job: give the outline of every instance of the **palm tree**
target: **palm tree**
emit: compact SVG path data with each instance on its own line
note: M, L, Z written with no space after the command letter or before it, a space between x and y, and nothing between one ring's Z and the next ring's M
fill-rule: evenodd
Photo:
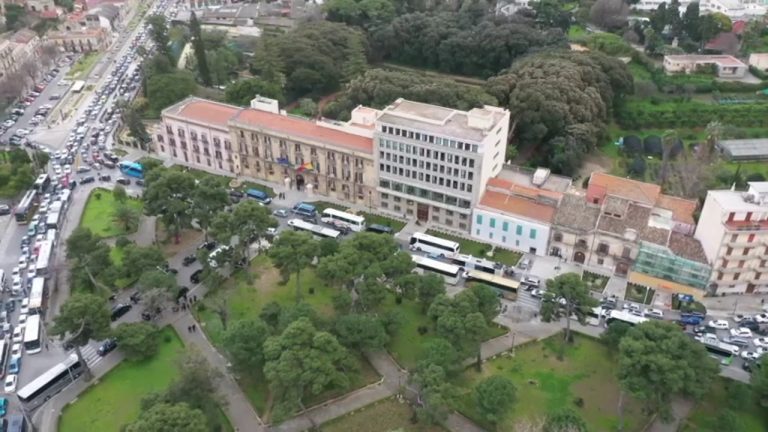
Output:
M139 212L135 209L125 204L121 204L116 207L113 214L113 221L118 224L122 226L126 232L131 231L133 228L138 226L140 216Z

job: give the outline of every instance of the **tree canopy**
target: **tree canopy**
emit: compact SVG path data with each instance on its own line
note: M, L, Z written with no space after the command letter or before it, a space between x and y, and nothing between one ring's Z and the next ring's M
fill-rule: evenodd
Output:
M260 78L251 78L238 80L228 85L225 91L225 100L230 103L241 106L249 106L250 102L257 95L263 96L283 102L283 92L280 86L266 81Z
M185 403L174 404L162 403L152 406L149 410L142 412L138 420L133 423L126 426L126 432L165 432L174 431L197 432L208 432L209 428L206 418L200 410L191 408Z
M162 110L187 97L194 93L198 87L192 74L186 71L177 71L175 72L150 75L147 80L146 95L149 102L147 109L147 116L152 117L159 117Z
M152 357L157 351L159 347L160 337L160 333L157 327L153 324L145 322L136 322L134 323L121 323L118 327L114 329L113 334L118 341L120 350L128 359L140 361Z
M516 389L512 381L507 377L500 375L492 375L478 383L474 389L476 402L479 411L485 420L497 424L510 410L516 398Z
M244 371L260 370L264 364L264 352L263 345L269 335L269 327L261 320L240 320L232 323L226 330L223 341L224 346L229 355L233 365L239 370Z

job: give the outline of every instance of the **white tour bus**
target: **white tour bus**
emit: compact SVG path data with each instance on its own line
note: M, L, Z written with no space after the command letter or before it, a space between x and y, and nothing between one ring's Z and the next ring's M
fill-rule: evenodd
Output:
M357 215L348 213L332 208L327 208L322 212L321 221L324 223L347 228L355 232L365 231L365 218Z
M45 285L45 279L42 277L35 277L32 282L32 284L28 299L29 299L28 309L30 314L41 314L43 309L43 304Z
M417 232L412 235L410 239L410 249L418 251L422 251L440 256L453 257L458 254L460 245L456 242L429 235L424 233Z
M37 408L43 404L74 381L81 375L83 367L74 353L62 362L55 365L50 369L17 391L17 396L27 410L31 411Z
M301 230L309 232L318 236L331 238L336 239L341 235L341 232L336 230L307 222L301 219L291 219L286 223L295 230Z
M646 322L648 319L631 313L627 311L621 310L611 310L610 314L606 318L606 326L610 324L615 321L619 321L624 322L633 326L639 324Z
M53 264L52 258L53 252L53 244L50 240L45 240L40 243L36 265L36 275L46 277L50 268Z
M30 355L41 352L42 346L42 325L39 313L38 314L28 316L24 333L23 343L25 352Z
M461 269L457 266L439 261L426 257L415 255L411 255L412 259L416 265L418 271L428 271L442 275L447 283L454 285L458 283L461 273Z

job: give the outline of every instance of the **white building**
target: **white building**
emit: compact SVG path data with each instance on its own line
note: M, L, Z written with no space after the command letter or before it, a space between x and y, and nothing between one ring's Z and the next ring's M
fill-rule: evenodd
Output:
M541 187L549 175L549 169L538 169L534 175L534 183L538 183L538 187L528 187L499 178L490 179L481 200L473 210L471 236L479 241L493 244L508 249L512 249L543 256L547 255L551 228L559 203L564 195L560 192L545 189ZM570 178L566 183L570 186Z
M768 70L768 53L752 53L749 57L748 62L750 66L753 66L763 71Z
M766 7L759 4L737 0L705 0L700 2L700 13L703 14L719 12L724 14L733 20L746 19L755 19L760 18L766 14ZM666 3L669 7L669 1L661 0L641 0L632 6L635 10L652 11L656 10L661 3ZM685 0L680 2L679 12L682 14L691 2Z
M712 267L710 291L721 294L768 293L768 182L750 182L747 192L731 190L717 190L708 192L695 233L695 238L699 240Z
M664 71L668 73L693 73L697 72L699 68L713 65L717 70L718 77L725 78L739 78L744 77L749 67L735 57L728 55L664 55L663 65Z
M463 111L399 99L383 110L376 120L374 136L374 165L377 170L379 200L382 209L450 229L467 232L470 228L471 213L484 191L489 178L496 176L501 171L504 161L509 130L510 114L508 110L490 106Z

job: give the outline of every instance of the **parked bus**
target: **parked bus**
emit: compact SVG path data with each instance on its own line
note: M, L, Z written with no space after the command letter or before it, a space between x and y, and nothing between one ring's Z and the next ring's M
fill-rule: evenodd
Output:
M432 254L448 257L452 257L459 253L460 245L456 242L429 235L424 233L417 232L412 235L410 239L410 247L412 250L423 251Z
M65 189L60 192L61 202L63 203L62 206L65 207L68 205L71 199L71 195L72 193L70 189Z
M594 307L587 310L585 316L586 314L586 324L594 326L599 326L602 318L605 314L601 307Z
M9 346L10 344L8 338L4 336L0 341L0 377L4 377L8 364L8 358Z
M14 211L14 215L17 222L21 224L27 224L32 216L34 212L36 206L36 202L37 192L34 190L28 190L25 194L21 201L16 207Z
M295 230L301 230L309 232L318 236L331 238L336 239L341 235L341 232L330 228L324 227L310 223L300 219L291 219L286 223Z
M458 254L453 259L452 257L451 262L467 270L476 270L491 274L496 274L497 270L501 270L503 266L498 263L469 255Z
M51 241L54 246L55 246L56 242L57 230L55 229L48 229L46 233L46 240Z
M412 259L415 263L417 268L421 271L428 271L442 275L450 285L458 283L461 271L458 266L446 263L422 256L415 255L411 255Z
M494 275L484 271L474 270L469 270L466 274L467 280L474 281L508 292L517 293L520 283L517 281Z
M55 365L50 369L16 392L18 397L28 411L31 411L39 407L78 378L81 375L83 367L78 359L76 354L73 353L61 363Z
M53 245L51 241L45 240L39 243L39 249L36 264L36 274L43 277L47 276L50 268L52 265Z
M43 304L45 293L45 279L42 277L35 277L32 282L31 287L30 293L28 298L29 302L28 307L30 314L42 314L43 308Z
M26 354L35 354L41 352L42 346L42 329L41 316L37 314L28 316L24 332L23 344Z
M50 185L51 181L49 174L41 174L37 179L34 184L34 188L38 193L42 193L46 191Z
M266 205L271 204L272 200L267 193L258 189L249 189L245 192L247 196L261 203Z
M76 80L78 81L75 81L70 90L73 93L79 93L84 89L85 85L85 81L81 80Z
M623 322L633 326L648 321L648 319L641 316L638 316L623 310L612 310L606 319L606 325L610 325L612 322L617 321Z
M58 229L61 217L61 211L56 211L54 212L49 212L46 218L46 228L49 230L54 229L52 230Z
M143 166L139 163L127 161L123 161L118 164L121 173L127 176L136 178L143 179L144 175L144 171Z
M365 230L365 218L357 215L348 213L332 208L327 208L322 212L321 221L324 223L344 227L350 229L351 231L358 232Z

